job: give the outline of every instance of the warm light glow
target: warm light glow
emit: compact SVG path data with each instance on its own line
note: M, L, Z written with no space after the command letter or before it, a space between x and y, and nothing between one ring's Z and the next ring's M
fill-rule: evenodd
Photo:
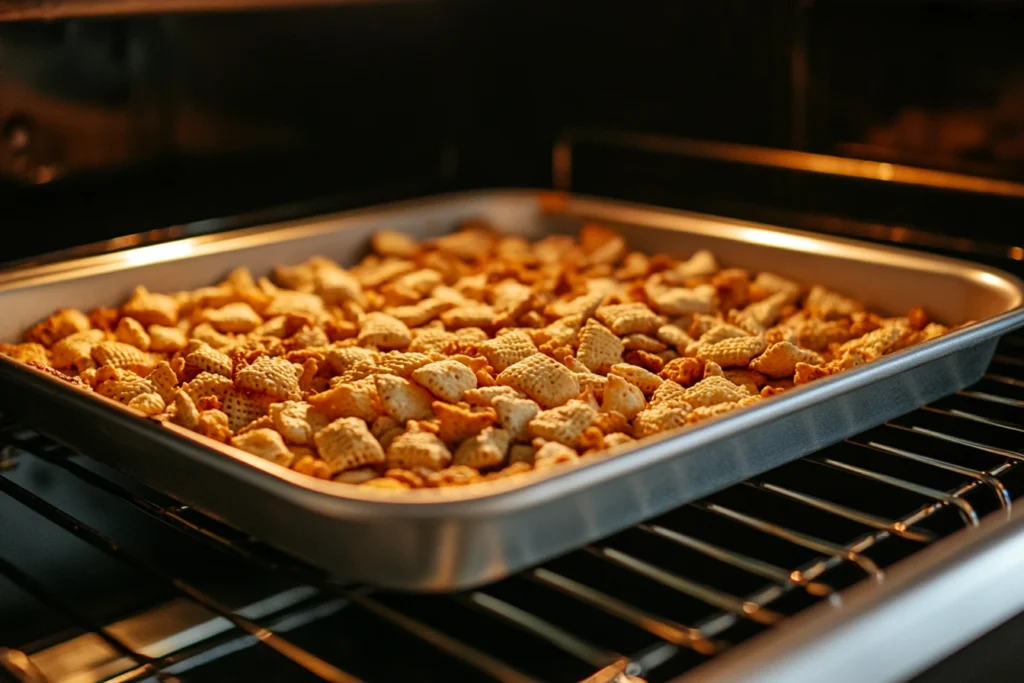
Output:
M184 258L192 255L195 250L194 245L188 240L173 242L145 247L124 252L120 257L127 263L131 265L141 265Z
M1017 260L1024 260L1024 248L1020 247L1012 247L1009 251L1010 258Z
M774 231L747 227L737 227L736 231L741 239L757 244L773 246L792 250L805 251L813 253L822 251L825 243L817 239L798 235L782 233Z

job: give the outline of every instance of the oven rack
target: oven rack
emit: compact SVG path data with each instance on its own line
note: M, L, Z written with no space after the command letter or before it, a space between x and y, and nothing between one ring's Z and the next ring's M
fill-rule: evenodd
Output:
M846 588L863 581L884 582L889 566L958 531L974 529L986 514L1008 515L1024 488L1024 333L1004 337L988 372L978 384L865 433L496 584L454 595L414 596L328 582L317 571L156 492L144 489L95 463L6 419L0 422L0 493L171 592L174 602L192 603L192 620L177 621L146 643L128 629L167 608L163 602L112 623L99 623L0 549L0 575L76 627L77 636L40 648L12 642L0 661L29 681L41 680L58 661L68 662L85 637L92 649L91 670L75 680L140 681L144 680L217 681L218 662L230 661L260 672L270 666L276 680L423 680L586 681L671 680L815 604L842 605ZM192 566L206 561L204 553L233 556L247 575L280 589L250 604L238 605L179 573L152 552L47 499L38 481L67 476L110 499L106 502L159 522L196 546Z

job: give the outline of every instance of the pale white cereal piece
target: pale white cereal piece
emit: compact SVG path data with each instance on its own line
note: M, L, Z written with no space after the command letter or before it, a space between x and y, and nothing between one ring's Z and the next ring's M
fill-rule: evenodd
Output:
M152 383L158 393L165 402L169 403L177 391L178 377L167 361L161 361L145 378Z
M864 305L860 302L828 289L819 285L815 285L810 290L805 301L805 306L812 315L823 320L831 320L849 316L856 312L864 310Z
M118 341L131 345L143 351L148 351L152 341L150 335L146 331L142 324L130 317L123 317L120 321L115 331L115 335Z
M370 426L371 433L379 439L381 435L395 428L404 429L404 424L388 415L383 415L373 420Z
M452 461L452 454L442 441L435 435L427 431L409 431L399 435L393 439L387 448L386 460L388 468L399 468L413 470L419 468L424 468L435 471L447 467Z
M691 278L709 276L715 274L719 269L716 259L710 251L702 249L696 252L686 261L665 273L667 282L679 282Z
M551 408L561 405L580 394L580 383L575 374L559 362L539 352L507 368L496 377L497 384L511 386L524 393L545 408Z
M356 417L343 417L334 421L315 434L314 440L320 456L330 467L332 474L345 470L364 466L384 463L386 459L382 446L367 429L366 422Z
M735 402L751 395L746 389L733 383L724 377L712 376L704 379L685 391L683 400L693 408L714 405L720 403Z
M233 365L230 357L204 343L200 343L196 348L185 356L185 364L186 372L193 373L207 372L223 376L228 378L232 377Z
M271 399L265 396L252 394L234 389L226 393L221 402L221 411L227 416L229 426L233 432L237 432L252 422L264 416L267 412Z
M260 356L252 364L238 370L235 376L235 383L238 388L260 393L279 400L297 400L301 394L299 379L302 375L302 366L279 357Z
M156 364L152 356L130 344L114 341L103 341L93 346L91 350L92 357L98 365L129 369L150 371Z
M515 318L526 310L533 298L533 293L531 288L513 279L505 279L492 286L490 293L491 303L497 314L510 318Z
M92 357L92 349L104 340L105 336L103 331L94 329L73 333L62 338L53 345L52 352L53 367L59 369L75 368L77 371L81 372L96 365Z
M815 352L799 348L791 343L784 341L772 345L760 356L750 361L750 369L754 370L774 379L779 379L792 377L795 371L796 363L800 362L812 365L818 365L824 362L821 356Z
M712 327L701 336L699 341L704 345L714 344L732 338L750 336L747 331L735 325L727 323L721 323Z
M528 431L530 436L550 441L556 441L571 446L575 445L582 433L596 418L597 412L593 407L583 401L571 400L565 405L538 413L528 424Z
M376 347L380 349L401 349L409 346L412 340L412 336L408 327L395 317L379 312L372 312L365 315L360 321L360 330L357 338L358 344Z
M604 300L605 295L599 291L578 296L568 300L558 300L553 302L546 307L546 312L550 315L562 318L569 316L581 315L581 322L591 317Z
M609 329L594 319L589 319L579 334L580 345L575 358L593 372L606 373L614 365L622 362L622 355L624 348L622 341Z
M440 314L440 319L448 329L453 330L469 327L492 327L498 318L498 314L492 306L481 303L471 303L450 309Z
M264 321L247 302L234 302L217 309L205 311L204 320L209 323L218 331L224 333L246 333L252 331Z
M144 393L136 396L128 402L128 406L137 410L148 416L156 415L161 413L165 410L166 404L162 397L157 393Z
M349 417L356 417L371 422L381 415L382 410L374 376L361 379L347 383L338 384L323 392L308 397L307 401L330 418Z
M312 445L315 433L326 427L329 422L328 418L309 404L297 401L288 401L280 403L274 403L269 406L269 417L274 428L290 443L298 445Z
M194 429L198 426L199 412L189 394L185 390L181 389L174 394L174 402L175 412L172 420L177 424L189 429Z
M625 446L630 446L636 443L636 439L622 432L616 432L605 435L604 439L605 447L609 449Z
M523 330L514 330L480 344L480 351L487 360L494 371L499 373L508 367L536 353L537 348L531 338Z
M666 350L666 344L653 337L643 334L638 333L625 336L622 340L623 346L626 350L640 350L652 353L657 353Z
M496 467L504 463L511 443L511 436L507 430L490 427L486 427L478 434L463 441L455 451L452 462L457 466L465 466L480 469Z
M694 409L688 402L677 400L662 400L664 401L653 402L644 410L639 413L634 419L633 426L634 437L638 439L645 438L664 431L676 429L685 426L687 415Z
M540 407L536 402L529 399L519 398L500 397L494 400L493 405L502 426L511 436L516 441L525 441L529 439L528 424L540 411Z
M602 412L616 411L622 414L627 420L631 420L640 412L646 408L647 403L643 393L638 387L628 382L619 375L609 375L603 396L601 408Z
M144 286L137 286L128 301L121 308L122 314L130 317L145 325L155 324L159 325L172 326L178 322L180 303L173 297L168 295L149 292Z
M435 417L432 407L433 397L428 391L408 380L398 376L389 374L379 374L374 376L381 406L386 413L400 424L404 424L410 420L423 420Z
M659 327L656 333L657 338L661 341L677 348L677 350L681 351L694 341L686 331L674 324L670 324Z
M156 352L163 352L172 353L183 349L187 346L188 338L184 330L176 327L168 327L156 325L152 325L148 327L148 332L150 339L150 350Z
M221 375L208 372L202 372L181 387L193 401L198 403L204 397L213 396L221 400L234 388L232 380Z
M622 377L624 380L637 387L646 395L650 395L654 393L663 382L662 378L646 369L638 366L626 363L620 363L612 367L609 372L609 375L616 375Z
M654 393L651 398L650 403L653 404L657 402L672 401L680 401L684 400L686 390L683 386L676 382L671 380L665 380Z
M450 403L455 403L461 400L464 392L477 387L477 378L473 371L465 365L455 360L449 359L428 364L412 372L412 376L415 381L439 398Z
M232 446L253 454L287 468L291 465L294 455L286 446L280 434L271 429L262 428L249 431L244 434L232 437L230 442Z
M538 447L534 455L534 465L535 469L544 469L564 464L574 463L579 460L579 456L575 450L563 444L553 441L549 441L544 443Z
M393 257L403 259L410 259L416 256L420 250L420 246L414 239L403 233L390 230L383 230L375 233L371 238L371 242L374 252L383 257Z
M387 308L383 311L410 327L419 327L435 319L443 312L452 308L453 304L438 298L426 298L414 304Z
M749 305L741 311L731 313L730 318L737 325L754 334L758 334L763 332L778 321L781 315L783 307L787 304L787 295L783 292L772 295L761 301Z
M652 303L657 311L666 315L675 316L691 313L710 313L714 310L715 302L715 288L710 285L701 285L694 288L674 287L666 289L658 294L652 299Z
M639 302L600 306L595 313L596 317L603 323L615 334L620 336L633 333L653 333L665 322L644 304Z
M714 362L723 367L746 367L752 359L758 356L766 350L767 343L763 335L730 338L716 343L704 345L697 351L696 356L706 361Z
M524 463L532 466L537 448L530 444L514 443L510 448L508 460L510 465L517 463Z
M582 392L590 392L595 398L600 399L603 395L604 390L607 383L607 377L592 372L576 358L570 357L565 358L566 367L575 373Z
M526 398L524 394L509 386L498 385L490 386L467 390L463 396L463 400L472 405L486 407L493 407L494 401L498 398L502 397L509 398Z
M767 272L760 272L755 278L752 283L752 287L758 289L768 295L783 294L783 304L793 304L797 302L800 296L801 289L799 284L775 274Z

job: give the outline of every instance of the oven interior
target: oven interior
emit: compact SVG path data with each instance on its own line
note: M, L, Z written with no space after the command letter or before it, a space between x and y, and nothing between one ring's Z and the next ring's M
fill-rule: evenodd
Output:
M444 191L492 187L541 187L633 200L889 243L967 258L1024 275L1024 52L1024 7L1014 2L723 1L715 3L476 3L454 0L376 2L225 12L161 13L159 1L122 11L88 0L41 4L0 0L0 25L0 217L9 267ZM416 596L327 583L316 571L6 419L0 422L0 676L51 681L392 680L673 680L775 631L814 605L841 608L851 585L884 584L892 566L992 516L1010 519L1024 488L1024 335L1005 337L984 380L970 388L832 447L501 582L459 595Z

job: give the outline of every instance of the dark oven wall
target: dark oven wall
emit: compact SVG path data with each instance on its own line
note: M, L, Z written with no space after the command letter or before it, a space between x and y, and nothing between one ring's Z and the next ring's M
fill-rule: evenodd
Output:
M1022 5L1008 2L899 3L779 0L726 0L714 3L541 1L490 3L440 0L353 4L328 8L268 12L78 19L0 25L0 202L4 227L20 236L10 258L134 232L319 198L315 211L452 188L551 185L551 145L568 126L638 130L689 137L866 157L1017 178L1022 168L1020 90L1024 59L1014 40L1024 29ZM726 204L784 204L802 210L851 212L872 206L865 220L908 220L888 195L861 187L837 200L833 186L745 169L618 155L589 156L581 149L575 179L585 191L727 212ZM998 225L1004 207L957 206L945 229L956 231L964 216L985 209Z

